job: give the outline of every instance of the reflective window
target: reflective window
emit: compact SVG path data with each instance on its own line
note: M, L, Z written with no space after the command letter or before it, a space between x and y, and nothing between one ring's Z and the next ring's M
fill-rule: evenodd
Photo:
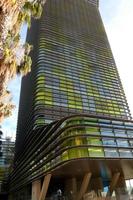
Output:
M101 140L97 138L95 138L87 137L87 141L88 145L94 145L95 146L96 145L101 146L102 144Z
M102 139L103 145L108 146L116 146L116 141L114 139L104 138L106 139Z
M129 145L128 141L126 140L117 139L117 145L123 147L128 147Z
M115 149L105 148L104 150L106 158L107 157L113 157L111 158L115 157L119 157L119 155L117 151L117 149Z
M132 157L132 152L129 150L119 150L120 156L121 157L125 157L129 158Z
M102 135L105 136L103 135L108 136L114 136L113 129L105 128L101 128L100 131L101 131L101 135Z
M99 148L93 147L92 148L88 148L90 158L91 157L104 157L104 153L103 148Z
M126 131L125 130L115 129L114 132L116 137L127 137Z

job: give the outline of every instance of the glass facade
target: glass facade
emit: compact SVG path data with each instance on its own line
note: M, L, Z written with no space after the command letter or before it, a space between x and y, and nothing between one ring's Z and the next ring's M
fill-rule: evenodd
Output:
M11 188L14 190L30 182L36 178L42 176L47 172L54 169L58 166L62 167L64 163L81 159L87 162L91 160L102 160L106 161L115 160L120 161L120 159L129 160L133 159L133 123L126 99L117 70L115 63L98 9L98 1L94 0L48 0L45 5L43 15L39 21L32 21L32 26L28 33L27 41L35 46L31 54L33 62L31 73L23 78L21 92L15 155L15 168L11 176ZM105 179L110 178L106 175Z
M119 77L108 41L100 18L98 9L88 1L82 0L65 1L63 0L49 0L46 4L44 10L44 14L40 22L39 36L38 41L38 53L36 63L35 86L34 107L37 112L41 106L41 112L35 123L40 123L44 124L44 120L51 120L60 119L61 117L76 113L88 113L98 115L110 116L118 118L129 119L131 118L128 107Z
M99 5L99 0L88 0L89 3L94 5L97 6Z
M97 118L96 116L82 115L76 115L70 117L64 118L56 122L51 124L35 130L32 134L32 138L27 142L27 146L23 149L23 153L19 161L16 166L16 171L12 177L12 187L18 187L27 180L31 180L55 168L60 165L61 166L65 163L69 161L77 160L82 159L97 159L97 163L99 159L110 160L133 159L133 122L129 121L118 120L114 120L110 118Z

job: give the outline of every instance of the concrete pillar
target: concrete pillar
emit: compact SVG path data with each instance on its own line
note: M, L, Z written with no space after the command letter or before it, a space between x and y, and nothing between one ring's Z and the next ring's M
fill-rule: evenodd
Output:
M112 177L112 178L109 189L107 193L107 197L112 196L112 194L115 189L119 179L120 175L120 173L119 172L115 173Z
M125 178L121 176L118 181L117 186L115 189L115 193L118 200L122 199L121 198L121 194L122 196L123 200L125 196L125 199L128 197L126 197L128 194L128 192L127 191Z
M33 182L32 185L32 198L30 199L35 200L39 200L39 198L41 190L41 181L39 180L37 180Z
M52 175L51 174L47 174L44 178L44 179L41 191L40 195L39 200L45 200L48 189L51 178Z
M81 200L86 192L91 178L92 173L86 173L84 176L83 181L82 181L80 189L78 195L77 193L77 197L76 200Z

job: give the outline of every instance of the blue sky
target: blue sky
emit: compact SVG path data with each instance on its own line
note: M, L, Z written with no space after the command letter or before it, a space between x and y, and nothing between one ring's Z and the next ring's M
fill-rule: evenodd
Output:
M133 116L133 96L132 92L133 78L133 28L132 24L133 14L133 0L100 0L100 10L101 14L111 46L116 62L118 69L125 91L129 105ZM17 76L17 78L10 82L9 84L9 88L12 92L13 96L13 101L16 105L16 109L14 110L13 115L9 118L5 119L2 125L2 129L4 134L4 136L11 136L13 140L15 138L17 119L18 108L19 100L20 86L20 82L21 78ZM26 32L26 27L24 27L21 32L22 40L23 41L25 40Z
M110 43L114 56L117 66L123 85L124 89L128 102L132 115L133 117L133 94L132 90L133 82L133 28L132 24L133 16L133 0L100 0L100 9L103 20Z
M3 135L4 137L9 136L14 140L15 138L16 133L17 119L18 114L19 100L20 93L21 81L21 76L17 76L17 77L10 81L8 85L9 90L12 92L12 100L15 106L16 106L13 112L11 117L7 118L3 121L2 126ZM24 43L26 39L27 27L25 24L21 30L21 42Z

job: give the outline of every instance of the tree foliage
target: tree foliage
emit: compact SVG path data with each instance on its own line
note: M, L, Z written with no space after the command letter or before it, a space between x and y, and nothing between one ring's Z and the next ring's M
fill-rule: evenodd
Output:
M32 48L29 44L21 44L20 39L20 30L23 24L26 22L29 28L31 24L31 17L33 17L39 19L42 13L42 6L45 2L47 0L0 0L0 121L1 121L6 117L10 115L12 110L14 106L11 101L11 95L9 91L7 89L7 85L10 79L14 77L18 74L25 75L29 72L30 72L32 62L30 56L29 58L29 53Z

